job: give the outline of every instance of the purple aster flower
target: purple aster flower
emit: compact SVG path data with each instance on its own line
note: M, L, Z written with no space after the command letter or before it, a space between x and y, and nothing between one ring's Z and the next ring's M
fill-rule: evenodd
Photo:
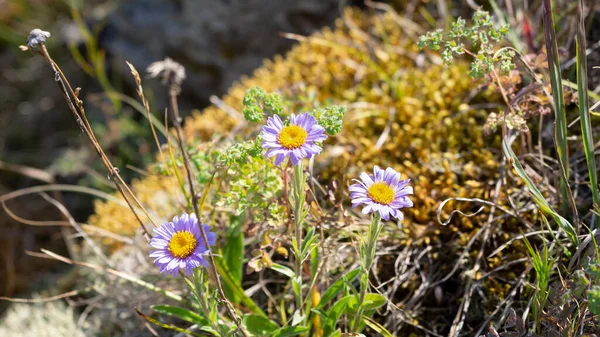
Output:
M374 168L374 175L369 175L365 172L361 173L360 177L362 181L356 180L358 182L350 186L351 196L353 207L363 204L365 205L362 211L363 215L378 211L384 220L389 220L390 215L401 220L403 219L403 214L399 208L412 207L413 203L407 196L413 194L413 190L412 186L408 186L410 179L404 180L400 180L400 174L391 168L387 168L385 171L376 166Z
M206 256L210 248L205 247L196 215L184 213L181 217L175 216L172 222L168 222L154 229L155 234L149 245L156 249L148 256L155 258L154 263L160 268L160 272L176 276L180 268L185 270L188 275L192 274L192 270L201 266L208 267L208 262ZM214 245L216 240L216 234L210 231L210 226L203 224L210 246Z
M327 138L324 128L318 124L315 118L307 113L304 113L297 116L293 114L290 116L289 125L284 125L280 117L276 115L268 118L267 123L263 128L262 136L264 140L262 144L263 148L268 149L266 156L269 158L275 156L275 164L278 165L288 156L290 157L293 165L297 165L302 158L309 158L321 152L322 148L314 143L323 141Z

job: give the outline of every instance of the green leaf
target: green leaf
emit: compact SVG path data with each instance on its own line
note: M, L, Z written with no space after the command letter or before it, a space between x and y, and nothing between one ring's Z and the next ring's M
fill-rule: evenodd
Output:
M287 337L299 335L310 330L306 327L302 326L295 326L291 327L285 327L278 330L274 333L273 337Z
M233 282L235 282L240 288L243 274L243 258L244 252L242 227L245 217L245 212L238 216L233 215L230 217L230 221L226 236L226 240L227 244L223 246L223 256ZM240 299L226 283L223 289L226 295L233 303L238 304Z
M354 281L360 273L360 269L355 269L350 271L341 277L332 284L322 296L319 304L316 308L322 308L330 302L344 289L345 285L350 283Z
M184 333L189 335L199 337L204 336L190 331L170 324L166 324L146 315L140 311L136 308L134 308L134 309L138 315L147 321L163 328L175 331Z
M319 125L325 128L326 132L330 135L335 135L341 131L343 122L343 118L346 112L346 107L342 106L330 106L328 107L320 108L313 111L313 113L318 121Z
M363 316L364 321L366 325L370 327L373 330L380 334L384 337L394 337L387 329L372 319L368 317Z
M349 295L342 298L333 305L331 309L327 312L327 316L326 321L324 327L324 335L329 336L335 327L341 316L345 312L349 302L350 301L355 298L355 295Z
M280 114L283 110L283 99L278 93L268 93L263 89L259 87L251 87L245 94L243 100L243 106L242 111L246 120L253 122L261 122L265 113L270 114Z
M273 336L278 329L280 328L278 324L274 322L263 316L258 315L254 314L243 315L242 322L245 329L253 335L258 336Z
M329 337L341 337L341 329L337 329L336 331L332 333Z
M293 279L296 275L294 271L288 267L276 263L272 263L271 268L272 269L288 277Z
M363 303L363 308L365 311L374 310L386 304L387 300L385 296L377 293L367 293L365 299ZM354 311L356 306L358 303L358 295L356 295L355 298L348 302L348 307Z
M179 318L188 322L196 324L203 325L207 324L209 322L205 318L196 313L184 308L180 307L173 306L167 305L154 305L150 307L155 311L159 313Z
M164 305L155 305L150 307L155 311L161 314L167 315L179 318L188 322L198 325L199 329L210 333L218 337L220 334L210 326L210 322L204 317L194 312L184 308L174 306Z

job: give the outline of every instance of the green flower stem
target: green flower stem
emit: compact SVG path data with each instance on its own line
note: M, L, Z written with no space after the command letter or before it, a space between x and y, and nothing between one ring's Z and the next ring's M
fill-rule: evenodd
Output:
M294 291L296 299L297 310L302 314L303 307L302 288L302 263L303 259L302 244L303 229L302 227L306 213L304 205L305 205L305 182L302 161L298 165L294 166L294 176L292 190L292 198L294 203L295 235L293 242L293 248L296 256L295 263L295 277L293 281L294 285Z
M369 273L375 256L377 240L382 229L381 217L379 213L376 211L372 217L372 221L370 225L367 240L361 244L361 253L362 271L360 287L360 296L357 308L357 312L352 329L352 332L358 332L360 325L364 309L363 306L369 286L368 279L369 281Z

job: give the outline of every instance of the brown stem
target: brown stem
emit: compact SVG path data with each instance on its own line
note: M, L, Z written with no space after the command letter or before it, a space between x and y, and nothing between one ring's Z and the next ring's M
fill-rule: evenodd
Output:
M150 235L144 224L131 203L127 195L134 199L138 206L145 214L152 223L153 221L137 199L119 175L118 170L112 164L104 152L96 138L86 116L83 106L83 101L79 99L77 94L73 91L71 86L66 77L59 67L50 56L44 44L36 51L42 55L54 72L55 76L55 80L58 83L64 98L68 106L82 130L89 138L92 146L99 155L102 162L108 171L116 187L121 194L135 216L146 235L147 241ZM71 96L76 100L76 104L74 104ZM123 185L128 193L124 192Z
M173 123L176 129L179 147L183 157L184 165L189 183L190 193L192 200L194 211L200 223L200 230L203 242L206 247L210 247L206 232L200 220L201 215L198 204L199 199L195 191L194 180L192 176L192 169L188 153L185 148L181 123L181 119L178 108L177 97L180 89L178 85L174 83L172 76L169 80L170 84L169 89L169 94L171 110L173 114ZM238 331L245 337L250 337L243 327L241 319L237 314L231 302L226 298L213 256L212 252L209 248L208 253L209 265L211 273L214 277L217 286L220 299L225 305L228 314L238 327Z

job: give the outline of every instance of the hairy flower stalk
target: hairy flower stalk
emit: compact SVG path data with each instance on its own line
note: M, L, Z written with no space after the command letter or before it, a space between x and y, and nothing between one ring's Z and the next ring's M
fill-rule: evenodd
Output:
M278 165L284 162L285 158L289 157L294 168L294 176L292 184L291 198L294 203L294 216L295 224L294 228L293 249L296 257L295 266L295 276L293 280L293 287L296 298L297 313L303 317L302 276L302 262L304 258L302 249L303 225L307 212L305 208L305 178L303 170L302 159L311 157L320 153L322 149L317 143L324 141L327 137L325 130L317 121L315 117L307 113L297 115L291 114L288 124L284 124L278 115L268 118L267 124L263 126L262 136L264 140L262 144L263 148L268 150L266 154L266 158L275 157L275 164Z
M369 285L368 281L371 267L375 256L377 240L382 228L381 216L377 213L372 214L372 220L369 229L366 241L363 241L360 247L361 261L361 269L360 296L357 309L357 312L352 329L353 332L357 332L362 321L362 316L364 311L364 307L363 305L365 300Z
M360 175L361 180L357 180L357 183L350 186L351 196L353 207L360 205L365 205L362 211L363 214L373 213L371 222L366 240L362 242L360 248L362 268L360 290L360 295L358 303L356 316L351 331L356 332L359 330L364 310L364 303L367 293L369 285L369 275L375 255L377 240L381 231L383 226L381 220L389 220L390 216L403 220L403 215L400 209L413 206L412 202L407 196L413 194L413 187L408 185L411 180L400 180L400 174L390 167L384 170L375 165L373 175L369 175L364 172Z
M302 262L303 258L301 250L303 235L303 223L306 213L304 205L305 203L305 197L304 186L305 182L302 162L299 162L298 165L294 166L294 175L292 195L294 202L295 235L294 246L293 248L296 256L295 263L295 272L296 276L293 281L295 290L297 310L302 314L303 303L302 290Z

